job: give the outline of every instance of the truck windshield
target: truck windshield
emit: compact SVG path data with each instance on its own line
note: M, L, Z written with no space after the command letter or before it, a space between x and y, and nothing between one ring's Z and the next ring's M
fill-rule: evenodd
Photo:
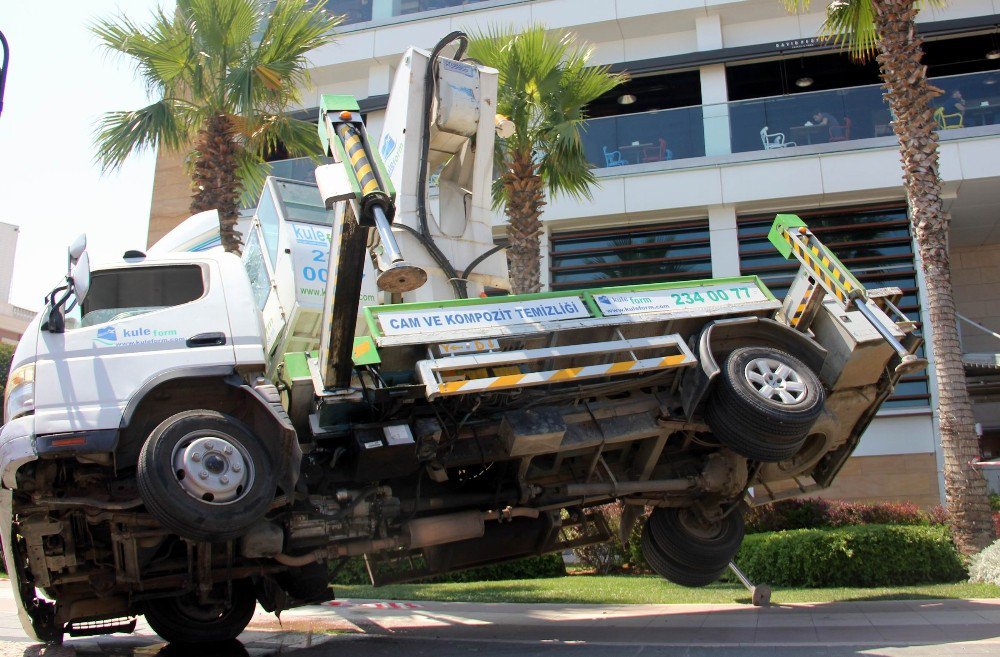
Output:
M118 269L93 272L91 279L90 289L83 305L81 326L85 327L118 320L193 301L201 297L205 291L202 269L196 265L175 265Z

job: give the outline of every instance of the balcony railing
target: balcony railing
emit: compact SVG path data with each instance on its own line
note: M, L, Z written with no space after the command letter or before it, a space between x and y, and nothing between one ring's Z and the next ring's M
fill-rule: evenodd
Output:
M702 107L697 106L599 118L587 121L582 138L588 161L598 168L612 167L705 156L704 125Z
M764 151L892 136L891 114L883 96L881 84L732 102L723 105L692 107L599 118L588 121L582 137L589 161L597 168L611 168L619 166L706 156L705 135L715 135L720 127L717 121L722 117L721 129L725 131L728 114L729 153ZM931 82L946 92L934 101L934 108L942 108L939 131L980 126L1000 125L1000 71L932 78ZM964 98L964 110L956 112L946 103L957 88ZM713 154L725 155L725 139L720 150L717 143ZM827 117L827 123L817 125L817 112Z

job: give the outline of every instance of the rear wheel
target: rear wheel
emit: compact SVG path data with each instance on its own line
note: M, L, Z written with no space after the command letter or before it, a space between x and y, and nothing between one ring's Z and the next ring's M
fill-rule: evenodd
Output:
M728 565L734 558L743 540L745 529L742 508L735 509L718 521L711 523L702 522L691 508L666 507L653 509L648 521L653 540L662 553L677 562L687 566L714 569Z
M146 604L144 615L151 628L167 642L188 644L221 642L235 639L246 627L252 618L256 604L254 588L249 578L232 582L231 595L227 596L225 583L215 588L220 601L207 604L199 603L194 594L148 600Z
M821 382L814 372L798 359L780 350L768 347L742 347L731 352L726 358L706 410L706 420L716 437L724 444L747 458L764 462L777 462L791 458L801 449L812 425L822 411L825 395Z
M648 520L642 532L640 544L642 554L649 566L658 574L664 578L676 584L687 587L703 587L719 579L725 571L728 565L728 561L720 567L716 565L689 566L683 564L664 553L658 546L652 534Z
M196 410L179 413L163 421L146 440L139 457L136 477L140 495L148 510L165 527L182 537L197 541L216 542L237 539L264 516L275 496L277 481L269 453L260 439L235 418L214 411Z

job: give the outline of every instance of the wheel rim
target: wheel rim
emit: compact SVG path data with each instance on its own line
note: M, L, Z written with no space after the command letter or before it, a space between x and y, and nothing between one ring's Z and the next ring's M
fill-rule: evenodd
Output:
M245 447L230 437L222 434L201 431L188 434L174 447L171 459L174 474L180 486L189 496L204 503L215 504L230 504L244 497L253 484L254 476L253 462Z
M772 358L758 358L749 362L745 369L745 378L757 395L769 401L787 405L793 405L800 402L805 398L807 391L803 378L797 371L788 365Z
M685 508L679 510L677 517L679 525L691 536L706 542L716 539L722 534L722 523L705 524L699 521L691 510Z

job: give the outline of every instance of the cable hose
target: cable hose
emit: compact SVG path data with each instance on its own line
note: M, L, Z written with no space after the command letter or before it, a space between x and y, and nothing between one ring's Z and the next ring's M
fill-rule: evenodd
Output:
M455 41L460 41L455 59L461 59L468 45L468 37L462 31L454 31L439 41L432 51L429 59L424 82L424 96L417 190L417 212L419 224L419 234L421 241L430 255L447 276L458 298L468 298L467 282L458 273L447 257L434 242L430 232L427 207L428 158L430 145L430 131L431 111L433 100L434 76L435 64L440 53L447 45Z

